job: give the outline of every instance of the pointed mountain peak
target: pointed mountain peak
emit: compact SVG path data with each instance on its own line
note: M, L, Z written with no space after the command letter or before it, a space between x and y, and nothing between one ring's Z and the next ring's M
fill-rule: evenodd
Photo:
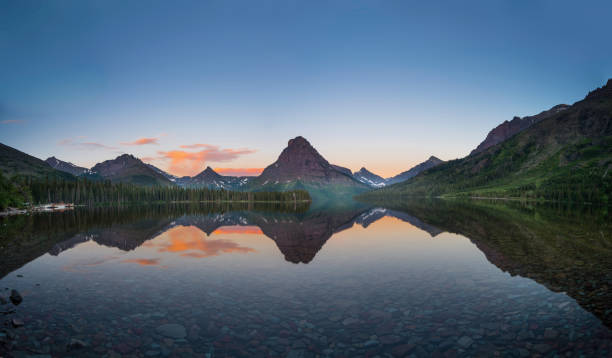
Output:
M373 174L373 173L364 167L361 167L359 171L355 172L355 174Z
M427 161L434 162L442 162L442 160L432 155L432 156L429 157Z
M222 176L219 174L213 169L209 166L207 166L204 170L195 176L194 178L198 178L198 180L202 180L205 178L210 179L214 179L219 178Z
M362 186L359 182L353 178L348 168L331 165L303 136L298 136L288 141L288 145L281 153L276 161L264 169L262 173L256 180L263 185L269 184L272 185L277 184L286 185L297 182L321 185L324 184L339 184L351 186Z

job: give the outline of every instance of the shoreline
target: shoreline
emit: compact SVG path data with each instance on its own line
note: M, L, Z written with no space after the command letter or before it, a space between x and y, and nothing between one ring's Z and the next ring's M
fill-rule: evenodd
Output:
M134 202L117 204L115 203L103 203L91 206L83 204L76 205L72 204L65 204L54 206L51 204L39 205L34 207L22 209L12 208L8 208L3 211L0 211L0 217L4 217L31 213L46 212L60 212L68 210L72 210L77 207L98 207L121 206L139 205L160 204L200 204L204 203L225 204L230 204L234 203L245 204L263 203L278 204L282 203L293 204L311 203L311 200L281 201L264 201L258 200L254 201L244 200L210 200L206 201L169 201L147 202Z

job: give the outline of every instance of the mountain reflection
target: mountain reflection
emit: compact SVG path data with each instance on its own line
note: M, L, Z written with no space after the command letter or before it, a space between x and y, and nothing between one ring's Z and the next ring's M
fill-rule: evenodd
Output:
M46 253L57 255L89 240L101 245L131 252L141 246L160 254L174 254L187 258L201 259L228 254L250 254L257 251L240 242L228 239L225 235L263 235L273 241L287 262L309 264L333 235L357 225L364 228L385 217L392 217L410 224L428 233L432 238L444 232L460 234L472 241L491 263L508 273L533 279L553 291L565 292L610 327L612 323L612 294L609 286L612 281L612 262L611 225L607 212L593 208L573 208L511 203L428 201L345 205L341 207L315 208L284 208L227 206L209 207L176 205L168 206L82 210L52 214L41 214L2 219L0 231L1 277ZM158 257L124 259L125 264L163 267Z

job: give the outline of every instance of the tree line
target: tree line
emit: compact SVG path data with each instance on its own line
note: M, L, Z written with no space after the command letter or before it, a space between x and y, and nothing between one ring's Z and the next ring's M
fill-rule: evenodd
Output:
M22 207L29 204L33 205L60 202L91 206L102 204L113 204L120 205L134 203L172 202L303 202L312 200L307 191L302 190L271 192L249 192L233 191L221 189L217 190L205 188L184 188L176 186L143 186L127 183L113 183L109 181L93 181L85 179L79 179L72 181L54 178L40 178L28 177L14 178L11 182L0 176L0 209L9 206Z

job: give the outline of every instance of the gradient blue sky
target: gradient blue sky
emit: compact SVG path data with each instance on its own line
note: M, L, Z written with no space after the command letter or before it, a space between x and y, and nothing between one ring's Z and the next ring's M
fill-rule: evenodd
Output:
M573 103L612 77L611 1L600 1L296 1L43 1L5 0L0 2L0 141L43 159L52 155L87 167L125 152L149 159L154 164L184 175L207 166L229 168L262 168L274 161L290 137L303 135L331 162L357 170L362 166L388 177L434 155L446 160L466 156L496 124L513 117L533 114L559 103ZM156 138L156 144L126 145L140 138ZM186 162L170 162L182 155ZM206 146L180 148L198 143Z

